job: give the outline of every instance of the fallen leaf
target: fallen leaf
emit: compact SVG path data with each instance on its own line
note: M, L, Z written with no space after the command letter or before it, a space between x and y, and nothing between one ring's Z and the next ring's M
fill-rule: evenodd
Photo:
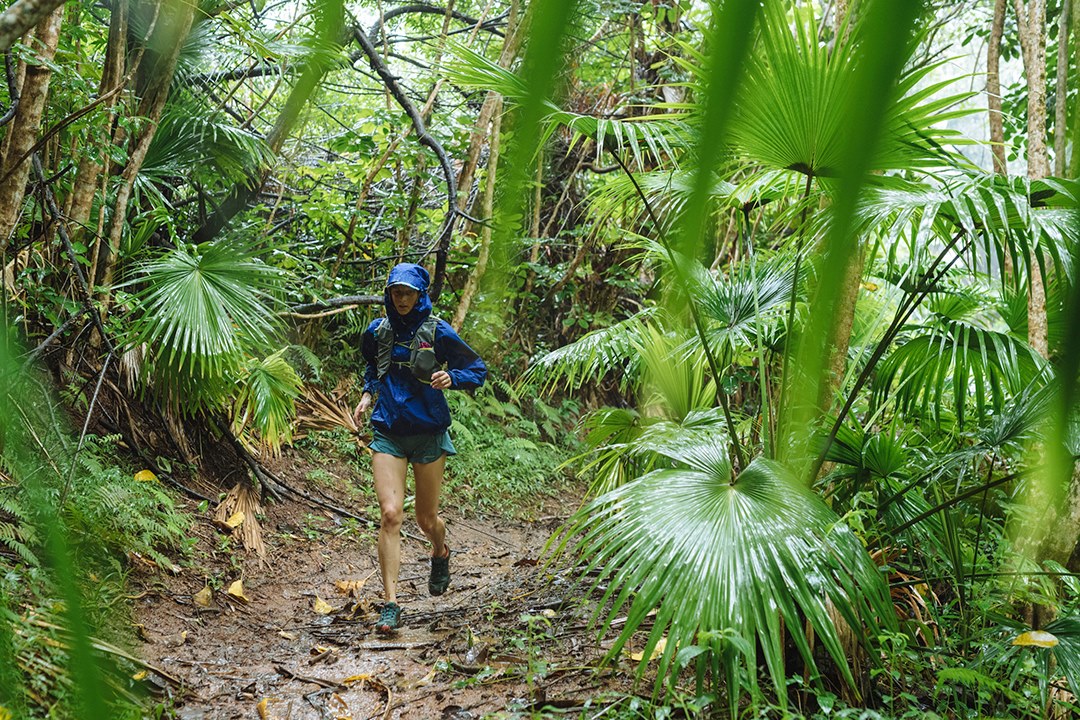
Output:
M192 597L193 601L198 605L202 607L210 607L212 600L212 589L208 586L204 586L204 588L196 593Z
M333 713L334 720L352 720L352 714L344 700L336 693L332 693L327 704L329 710Z
M229 595L244 602L250 602L250 598L245 595L243 587L242 580L235 580L229 587L226 592Z
M270 720L270 714L268 708L270 698L264 698L256 705L259 718L262 720Z
M244 511L240 510L231 515L223 524L230 529L234 529L242 524L246 518Z
M1012 645L1017 646L1031 646L1045 648L1050 648L1059 644L1058 638L1049 632L1038 630L1032 630L1020 634L1012 641Z
M132 679L136 681L141 681L147 678L148 674L147 670L142 670L137 672L132 675Z
M283 638L291 641L298 639L296 634L284 631L278 631L278 635Z
M667 638L662 636L657 643L649 657L650 661L654 660L662 655L666 647ZM644 658L644 652L639 652L630 654L631 660L640 661Z
M134 480L138 482L153 482L158 480L157 476L149 469L144 469L134 473Z
M556 616L556 610L549 608L544 608L541 613L545 618L552 618Z
M314 612L321 615L326 615L333 612L333 607L316 595L313 605Z
M415 688L428 686L434 683L436 672L436 666L432 666L431 670L423 677L415 682L413 686Z
M350 687L355 684L368 681L372 679L371 674L361 674L348 677L341 681L341 684Z

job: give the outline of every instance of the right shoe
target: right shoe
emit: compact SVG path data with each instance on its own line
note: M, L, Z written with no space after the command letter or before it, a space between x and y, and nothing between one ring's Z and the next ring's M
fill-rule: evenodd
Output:
M429 594L433 596L438 596L444 594L450 582L450 572L449 565L450 549L445 545L447 553L444 557L432 557L429 579Z
M376 632L383 635L388 635L392 634L401 627L401 619L402 611L400 606L394 602L388 602L383 605L379 617L375 625Z

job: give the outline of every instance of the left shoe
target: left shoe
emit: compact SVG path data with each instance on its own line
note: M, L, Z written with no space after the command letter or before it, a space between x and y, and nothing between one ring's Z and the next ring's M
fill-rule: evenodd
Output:
M442 557L432 557L429 579L429 594L433 596L438 596L443 594L447 589L450 582L450 573L449 564L450 550L448 545L444 545L446 548L446 555Z

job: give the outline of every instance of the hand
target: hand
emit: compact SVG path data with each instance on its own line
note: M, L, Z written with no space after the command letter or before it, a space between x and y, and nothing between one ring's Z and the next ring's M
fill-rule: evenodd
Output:
M440 370L432 374L430 386L434 389L439 390L449 389L452 384L452 378L448 372Z
M358 426L361 424L363 417L368 411L372 403L372 395L365 392L362 396L360 401L353 413L353 419Z

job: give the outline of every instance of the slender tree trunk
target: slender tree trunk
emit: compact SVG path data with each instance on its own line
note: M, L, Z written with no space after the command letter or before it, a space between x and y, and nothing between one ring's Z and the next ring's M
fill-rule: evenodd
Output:
M1024 66L1028 89L1027 116L1027 167L1029 180L1037 180L1049 176L1050 172L1046 138L1047 109L1046 104L1046 0L1030 0L1026 9L1021 0L1014 0L1018 21ZM1029 261L1028 330L1028 343L1045 358L1049 356L1045 288L1041 270L1034 256Z
M1068 77L1070 50L1070 20L1072 12L1072 0L1063 0L1058 28L1058 49L1055 98L1054 149L1054 174L1059 177L1064 176L1066 167L1067 127L1067 114Z
M481 231L481 242L476 264L466 283L451 324L457 330L461 328L473 299L481 283L490 255L492 232L491 224L485 224ZM494 199L500 149L501 109L502 103L500 99L495 113L492 127L482 212L485 218L493 215Z
M1072 115L1067 128L1067 150L1070 154L1066 176L1074 178L1080 176L1080 102L1073 102L1072 107ZM1070 32L1071 37L1069 66L1072 77L1080 77L1080 12L1074 6L1071 13Z
M1000 77L1001 44L1006 10L1006 0L995 0L993 17L987 49L987 84L986 88L989 117L989 137L993 159L993 167L995 172L1002 175L1007 175L1007 166L1004 139Z
M65 205L65 213L73 241L81 237L89 220L93 201L98 185L98 178L104 167L97 159L98 155L94 149L86 148L81 153L75 179ZM123 80L126 61L126 43L128 2L116 2L113 7L110 23L109 35L102 75L99 85L99 97L110 97L105 108L111 119L120 94L116 89Z
M4 252L10 240L20 213L31 168L29 152L37 140L45 107L51 75L50 65L57 48L63 12L62 6L55 10L36 26L33 45L42 62L26 66L22 71L23 76L19 105L6 137L5 150L0 166L0 177L5 178L0 184L0 255Z
M857 247L854 255L847 264L843 279L843 287L838 298L837 319L833 327L833 336L830 341L828 366L829 374L827 381L822 384L822 395L818 406L827 412L832 406L836 392L841 386L845 376L852 330L854 325L854 317L865 265L865 253L861 247Z
M182 0L164 0L169 4L163 7L157 27L149 42L151 46L167 50L156 57L148 71L148 82L143 90L138 112L139 117L144 119L145 125L138 134L132 137L129 147L127 162L120 176L120 182L108 232L108 252L101 266L101 285L107 288L113 283L123 231L127 221L127 210L132 194L135 180L141 168L154 137L167 100L180 50L190 31L194 18L195 4ZM110 296L105 295L106 308Z

